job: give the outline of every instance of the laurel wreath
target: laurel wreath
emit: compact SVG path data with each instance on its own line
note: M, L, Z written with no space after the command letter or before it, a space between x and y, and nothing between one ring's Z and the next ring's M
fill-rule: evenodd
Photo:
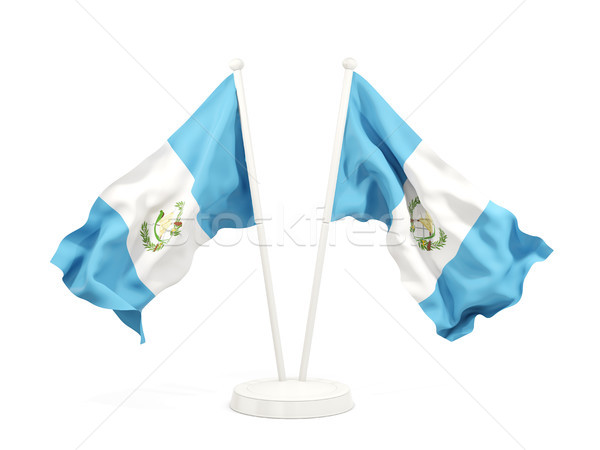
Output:
M421 249L428 251L440 249L445 246L447 239L447 234L439 227L440 238L436 241L432 241L422 240L417 239L418 245Z
M414 209L417 205L421 204L421 202L418 196L417 196L409 202L408 207L409 213L411 218L412 218Z
M150 237L148 224L145 220L141 227L140 234L144 248L148 251L155 252L164 248L165 244L169 242L171 238L180 235L182 226L181 221L183 210L185 203L184 201L180 201L175 204L175 208L179 210L178 214L174 220L175 224L179 223L179 225L175 225L168 238L157 243L154 243ZM162 217L160 213L158 217Z
M446 244L448 236L442 228L438 228L439 234L439 238L436 242L428 239L419 239L413 235L413 236L417 242L419 248L426 251L438 250L444 247ZM411 220L410 230L411 234L414 233L415 229L413 222L413 212L417 205L422 204L418 196L409 201L407 205Z
M179 212L175 220L175 222L180 222L183 213L183 209L185 205L185 201L180 201L175 204L175 209L176 207L179 211ZM175 226L171 233L171 236L177 236L181 234L181 229L182 225L178 225L180 226Z

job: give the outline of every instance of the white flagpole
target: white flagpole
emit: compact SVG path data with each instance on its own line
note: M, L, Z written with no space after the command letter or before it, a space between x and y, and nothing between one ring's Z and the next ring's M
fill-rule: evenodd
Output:
M277 315L274 295L272 278L262 212L258 188L254 158L250 135L244 89L241 71L244 65L243 61L239 59L235 59L230 62L229 68L234 72L234 77L239 107L242 136L244 144L247 168L255 222L256 222L261 259L269 313L271 329L275 353L278 376L279 381L284 381L286 377Z
M353 73L357 65L356 60L347 57L342 64L345 70L340 106L339 110L328 184L326 195L323 220L320 236L309 309L299 376L299 381L306 381L310 353L316 316L317 307L322 275L325 255L328 239L329 227L331 219L340 159L345 127Z

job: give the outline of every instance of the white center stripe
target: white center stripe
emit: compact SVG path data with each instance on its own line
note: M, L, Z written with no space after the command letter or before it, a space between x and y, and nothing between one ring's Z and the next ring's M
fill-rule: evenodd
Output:
M405 202L409 203L418 197L420 204L416 207L413 215L423 216L422 220L413 222L416 227L414 233L410 231L411 219L406 204L402 203L392 211L393 221L387 239L390 252L400 268L402 279L411 295L420 303L432 294L443 268L457 253L461 243L488 204L488 200L483 196L463 177L443 161L425 144L421 142L403 166L409 181L404 183ZM447 236L439 249L429 251L420 249L414 236L419 237L419 233L435 232L438 242L442 231Z
M196 218L200 207L190 192L195 179L167 142L162 147L127 174L108 187L100 196L104 201L120 214L130 230L127 240L127 247L136 269L139 278L155 295L178 281L189 271L195 250L210 239L199 225ZM140 232L145 221L147 225L147 245L145 245ZM172 187L165 191L164 186ZM164 213L159 219L160 210Z

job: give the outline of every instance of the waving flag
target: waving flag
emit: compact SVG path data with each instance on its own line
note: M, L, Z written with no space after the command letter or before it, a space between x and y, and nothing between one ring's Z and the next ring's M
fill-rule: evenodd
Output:
M465 178L439 158L360 75L353 73L352 78L331 220L351 216L362 221L376 219L387 223L389 250L400 268L402 281L411 295L418 301L422 309L435 323L438 334L451 341L472 332L476 315L492 316L499 311L518 302L522 294L524 279L533 263L546 259L552 251L542 239L520 232L513 214L482 196Z
M85 225L64 238L51 261L64 272L63 280L72 293L100 307L112 309L123 322L141 335L141 341L145 342L140 312L158 293L182 279L191 266L193 256L198 247L213 238L220 228L240 228L255 225L234 78L231 74L177 132L156 152L127 174L108 187L95 202Z

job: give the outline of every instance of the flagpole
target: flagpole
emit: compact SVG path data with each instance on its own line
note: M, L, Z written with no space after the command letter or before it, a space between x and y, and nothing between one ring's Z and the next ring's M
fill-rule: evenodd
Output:
M333 161L330 177L324 223L321 231L320 246L308 324L303 357L303 379L286 379L285 377L270 271L255 173L254 160L250 140L246 108L241 72L244 63L239 60L232 61L230 67L234 72L239 104L241 122L251 189L264 273L279 379L264 379L249 381L238 385L234 388L230 404L232 410L248 415L275 418L309 418L336 415L350 410L354 405L349 387L339 382L320 379L306 379L306 369L314 325L315 313L328 229L331 214L337 169L340 152L353 68L357 65L354 60L348 59L343 62L346 69L338 127L335 141Z
M324 212L319 241L308 316L305 333L304 344L299 375L299 381L306 381L309 360L315 322L322 275L332 212L341 153L353 74L357 64L353 58L345 58L342 64L345 69L341 99L334 142L328 185L326 193Z
M240 116L242 135L244 145L249 182L254 214L254 218L257 228L259 247L262 265L273 342L279 382L286 380L282 348L274 295L272 277L264 227L262 211L258 187L254 157L250 136L245 96L241 70L244 66L243 60L235 59L230 62L229 67L234 73L234 78L237 94Z

